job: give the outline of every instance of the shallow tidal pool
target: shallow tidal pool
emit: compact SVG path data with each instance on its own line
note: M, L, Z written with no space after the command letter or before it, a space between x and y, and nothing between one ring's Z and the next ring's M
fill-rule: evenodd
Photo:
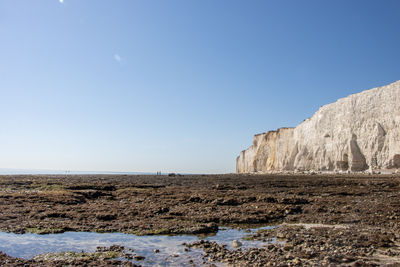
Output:
M214 241L220 244L227 245L227 249L235 249L232 244L234 240L239 240L242 244L241 249L262 247L267 243L260 241L243 240L244 237L261 229L270 229L274 227L265 227L242 230L227 228L220 228L218 232L213 236L201 237L190 235L176 235L172 236L164 235L139 236L131 234L115 233L73 232L67 232L59 234L51 234L41 235L29 233L23 234L19 234L0 232L0 250L5 253L13 257L17 257L26 259L30 259L39 254L64 252L68 251L81 252L95 252L97 247L108 247L112 245L119 245L134 251L134 255L145 256L144 260L139 263L144 266L167 266L187 263L191 261L195 264L201 264L203 254L201 249L192 249L185 251L185 246L181 243L189 243L204 239L202 240Z

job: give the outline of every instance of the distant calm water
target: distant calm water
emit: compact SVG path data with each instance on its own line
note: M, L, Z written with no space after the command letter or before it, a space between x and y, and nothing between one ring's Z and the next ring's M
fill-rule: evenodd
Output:
M46 174L50 175L53 174L57 175L64 174L72 175L81 174L113 174L117 175L119 174L124 175L122 174L135 175L156 175L156 172L116 172L102 171L104 172L98 171L82 171L50 170L46 170L24 169L1 169L0 167L0 175L8 175L29 174ZM165 174L167 173L163 173L161 174Z

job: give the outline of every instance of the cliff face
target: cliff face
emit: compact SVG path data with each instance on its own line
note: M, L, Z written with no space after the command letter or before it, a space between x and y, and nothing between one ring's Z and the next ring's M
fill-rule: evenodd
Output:
M368 90L340 99L334 103L323 106L311 117L294 128L283 128L254 136L253 145L248 149L241 152L236 161L236 169L237 173L307 170L326 171L363 171L369 169L391 169L400 168L400 81L389 85Z

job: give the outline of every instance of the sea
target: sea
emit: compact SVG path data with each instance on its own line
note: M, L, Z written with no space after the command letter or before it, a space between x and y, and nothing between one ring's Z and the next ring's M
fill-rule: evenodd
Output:
M30 175L28 174L37 175L41 175L39 174L48 175L83 175L88 174L86 175L97 174L122 175L126 174L127 175L155 175L158 173L156 172L124 172L102 171L77 171L61 170L57 170L35 169L16 169L4 168L0 168L0 175ZM160 173L164 175L168 173Z

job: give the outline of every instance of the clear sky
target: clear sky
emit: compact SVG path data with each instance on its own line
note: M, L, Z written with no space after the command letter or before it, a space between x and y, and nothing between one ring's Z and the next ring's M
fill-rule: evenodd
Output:
M356 92L388 84L400 79L400 1L337 0L333 1L315 0L251 0L103 0L0 0L0 168L16 168L94 171L153 171L199 173L235 172L235 160L240 151L251 145L254 134L282 127L295 126L314 113L319 107Z

